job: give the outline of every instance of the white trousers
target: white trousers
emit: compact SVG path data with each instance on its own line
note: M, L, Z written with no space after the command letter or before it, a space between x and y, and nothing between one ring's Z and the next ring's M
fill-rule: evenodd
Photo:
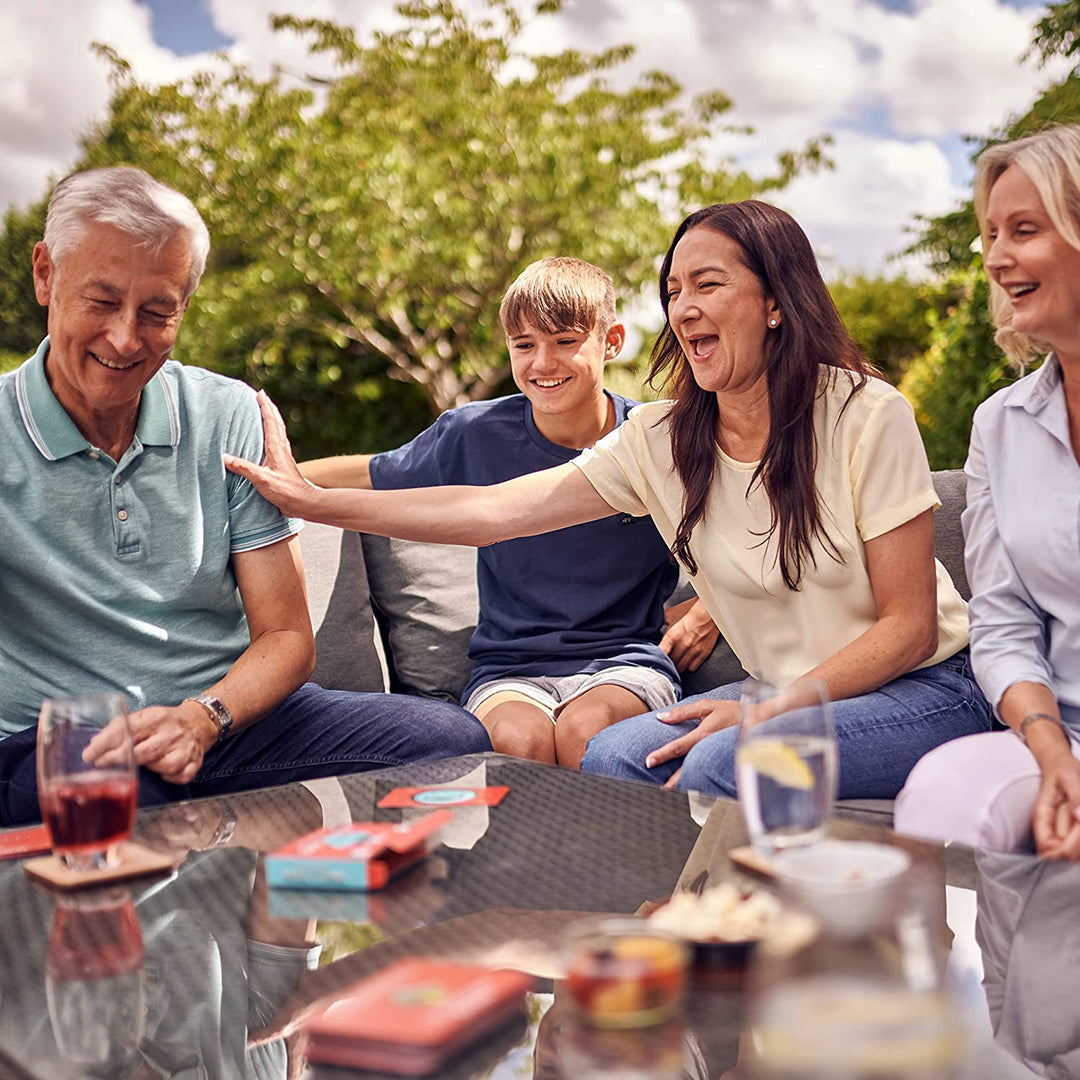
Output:
M957 841L967 845L993 851L1008 852L1033 849L1031 817L1042 776L1033 755L1011 731L994 731L954 739L931 751L918 761L896 799L894 817L896 831L939 841ZM1080 759L1080 748L1074 738L1071 750Z

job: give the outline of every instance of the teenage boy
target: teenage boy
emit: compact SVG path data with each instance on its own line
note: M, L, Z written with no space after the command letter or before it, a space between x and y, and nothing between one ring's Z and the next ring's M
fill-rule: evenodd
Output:
M665 619L663 603L676 583L677 569L649 517L614 516L543 535L506 541L478 550L479 621L468 650L474 665L461 702L485 724L495 751L576 768L591 737L619 720L675 703L680 681L670 652L682 664L690 618L661 642ZM614 291L610 276L591 264L574 258L546 258L530 265L511 286L500 306L500 320L508 343L513 378L521 394L451 409L405 446L387 453L322 459L299 466L307 480L325 487L409 488L442 485L489 485L567 462L623 422L635 402L603 390L603 364L620 354L626 331L616 320ZM714 626L704 654L716 639Z

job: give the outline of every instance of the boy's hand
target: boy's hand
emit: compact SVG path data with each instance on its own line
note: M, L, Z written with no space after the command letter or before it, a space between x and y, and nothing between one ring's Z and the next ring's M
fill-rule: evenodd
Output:
M248 480L262 496L275 505L287 516L304 517L315 489L300 473L292 454L284 422L279 411L265 392L260 390L257 394L263 421L265 453L265 465L258 465L227 454L222 456L226 469Z
M660 649L670 655L678 671L695 671L711 653L719 637L719 630L698 597L694 597L665 610L667 629L659 645Z

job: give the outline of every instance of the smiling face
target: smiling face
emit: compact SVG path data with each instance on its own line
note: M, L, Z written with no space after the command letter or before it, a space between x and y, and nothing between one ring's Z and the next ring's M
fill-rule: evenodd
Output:
M570 446L574 429L580 429L584 438L596 438L596 421L599 416L607 417L608 403L603 391L603 368L606 361L615 357L622 347L625 331L621 324L615 324L602 336L595 329L588 332L573 330L545 332L526 321L508 339L512 373L515 384L531 403L535 422L545 437Z
M49 351L46 361L46 376L56 397L88 440L109 449L105 442L118 428L129 428L128 437L133 434L142 390L169 356L185 309L192 255L185 233L174 234L157 253L139 245L131 236L112 226L93 223L88 224L79 243L65 254L58 267L42 242L35 247L33 258L35 292L39 303L48 306Z
M1011 305L1013 330L1051 346L1060 355L1080 359L1080 251L1069 244L1053 224L1035 185L1021 168L1012 164L1004 171L991 188L987 205L985 227L990 245L984 258L986 268L993 281L1005 291Z
M689 229L676 245L666 283L668 299L667 319L700 388L714 392L737 392L751 388L764 376L766 365L766 340L779 324L781 314L773 298L766 294L759 278L744 263L740 245L725 234L703 224Z

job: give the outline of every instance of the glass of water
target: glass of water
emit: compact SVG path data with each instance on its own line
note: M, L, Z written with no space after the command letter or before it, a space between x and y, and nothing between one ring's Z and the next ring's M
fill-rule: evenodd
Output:
M836 794L837 778L837 754L829 698L822 682L804 679L783 690L750 679L744 686L739 705L740 724L736 760L738 796L755 849L768 856L784 848L809 844L823 838Z

